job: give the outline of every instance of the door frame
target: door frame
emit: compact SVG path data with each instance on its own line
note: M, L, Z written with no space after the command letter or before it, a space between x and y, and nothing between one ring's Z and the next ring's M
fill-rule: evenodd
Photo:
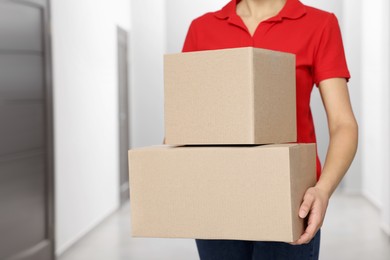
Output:
M123 149L123 142L127 142L127 147L126 152L130 147L130 128L129 124L130 120L129 103L129 48L129 34L127 30L117 25L117 61L118 91L118 113L119 147L118 145L119 153L119 199L120 205L124 205L129 199L128 167L128 159L126 160L126 164L124 164L122 155ZM120 56L122 51L120 49L124 42L126 47L126 56L125 75L121 75L121 67L122 65ZM122 120L121 107L124 107L126 112L125 119L126 120L125 125L127 126L123 130L120 124ZM125 78L125 89L122 88L121 76ZM127 176L127 183L123 183L123 174ZM125 140L122 139L121 131L124 131L126 136ZM128 158L127 153L126 154L126 158Z
M43 59L44 69L43 73L45 97L45 101L44 105L45 115L44 123L45 127L45 146L46 150L44 167L45 165L45 198L46 210L45 214L46 218L46 239L43 241L25 250L14 255L7 259L8 260L39 259L48 252L43 248L47 247L50 255L50 259L56 259L55 250L55 196L54 173L55 169L54 154L54 120L53 91L52 70L51 15L50 8L51 4L50 0L0 0L0 1L30 6L41 10L43 24L42 25L43 30L42 31L43 35L41 35L44 53Z

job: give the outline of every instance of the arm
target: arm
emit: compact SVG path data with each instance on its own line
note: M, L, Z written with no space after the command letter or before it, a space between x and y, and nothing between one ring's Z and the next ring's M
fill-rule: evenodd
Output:
M356 153L358 140L358 126L353 113L350 101L346 80L341 78L333 78L331 79L323 80L319 85L320 94L326 111L330 136L330 140L325 162L320 179L315 186L306 191L299 213L300 218L305 218L308 214L308 226L303 235L296 241L292 244L302 244L309 243L323 223L329 199L347 171Z
M320 83L320 91L327 115L330 137L330 141L325 162L321 176L321 177L316 186L325 191L328 195L330 197L338 185L348 169L356 153L358 140L358 127L352 109L349 98L348 88L344 79L332 79L330 80L326 80Z

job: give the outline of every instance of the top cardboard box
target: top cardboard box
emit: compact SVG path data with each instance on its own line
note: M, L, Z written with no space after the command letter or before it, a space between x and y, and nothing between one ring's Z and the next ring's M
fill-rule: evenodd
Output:
M165 111L165 133L166 143L171 145L188 144L260 144L296 142L296 102L295 55L269 50L248 47L241 48L183 53L164 55Z

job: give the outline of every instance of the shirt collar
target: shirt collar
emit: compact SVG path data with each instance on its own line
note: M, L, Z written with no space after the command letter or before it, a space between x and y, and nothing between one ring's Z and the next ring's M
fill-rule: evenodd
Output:
M306 14L306 9L304 5L298 0L287 0L284 7L282 9L277 15L269 19L266 20L269 21L280 21L284 18L289 19L297 19L301 17ZM215 12L214 14L217 18L222 19L226 19L236 15L236 7L240 0L231 0L229 3L220 10Z

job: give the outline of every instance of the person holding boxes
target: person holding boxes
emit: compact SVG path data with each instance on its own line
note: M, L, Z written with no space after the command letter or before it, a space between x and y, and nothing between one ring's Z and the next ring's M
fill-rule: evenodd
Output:
M351 106L347 84L350 77L346 62L341 35L337 19L334 14L307 6L296 0L232 0L219 11L208 13L192 21L187 34L183 48L183 52L187 52L245 47L254 47L296 54L296 89L297 143L316 143L316 139L313 120L310 108L310 97L314 84L319 89L327 115L330 141L323 170L317 155L317 184L306 191L299 212L299 217L308 219L307 228L300 238L293 243L273 242L257 242L234 240L212 240L196 239L199 255L202 260L215 259L233 260L258 259L292 259L301 260L318 259L320 243L320 228L323 223L329 199L345 174L351 163L357 150L358 134L358 127Z

